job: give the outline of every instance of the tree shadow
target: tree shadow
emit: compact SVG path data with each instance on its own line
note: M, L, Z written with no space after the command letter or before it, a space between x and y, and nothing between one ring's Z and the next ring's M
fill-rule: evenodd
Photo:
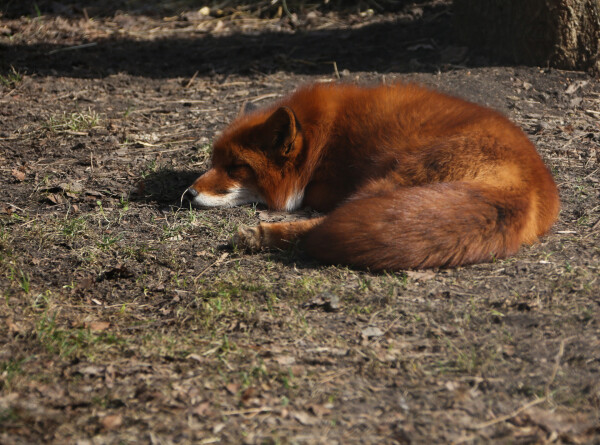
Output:
M41 15L59 15L65 17L76 17L86 14L90 17L109 17L118 12L122 12L132 15L152 15L157 16L174 15L187 11L194 11L204 7L209 7L213 13L220 10L222 15L233 13L246 13L251 12L259 16L271 17L276 14L281 6L281 2L275 2L271 0L230 0L226 1L220 0L205 1L195 0L66 0L59 1L49 0L25 1L21 0L4 0L0 6L0 11L5 17L14 18L23 16L34 17ZM374 7L377 12L392 11L398 11L415 0L383 0L378 3L367 0L335 0L317 3L313 1L299 0L287 0L286 4L291 11L303 12L317 9L324 12L333 10L354 12Z
M129 37L99 39L80 49L65 51L68 45L37 43L29 44L0 45L5 69L12 67L19 71L44 76L57 76L87 78L102 78L112 74L121 73L150 78L190 77L196 73L201 76L218 74L229 75L269 74L280 71L308 75L331 74L337 69L338 73L351 72L434 72L446 65L465 60L465 54L452 54L453 45L448 36L452 34L451 15L447 5L423 10L422 16L413 20L384 21L361 26L319 30L310 29L302 31L290 32L235 33L227 35L193 33L150 40L136 40Z

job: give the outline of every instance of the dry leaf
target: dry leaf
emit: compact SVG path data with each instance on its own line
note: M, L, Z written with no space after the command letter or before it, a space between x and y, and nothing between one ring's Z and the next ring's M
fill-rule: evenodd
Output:
M83 278L80 282L78 282L74 289L74 292L80 292L89 288L92 287L95 281L95 277L91 276Z
M89 323L89 325L88 326L90 330L95 332L99 331L103 331L109 328L110 327L110 323L105 321L96 321Z
M318 423L319 423L319 419L314 416L313 416L306 412L301 411L297 411L292 413L292 417L298 421L300 423L307 426L314 425Z
M197 415L203 417L206 415L209 410L210 406L210 402L203 402L197 406L192 409L192 412Z
M405 272L408 277L414 280L423 281L427 281L432 279L436 277L436 273L430 270L425 270L427 271L407 271Z
M193 360L198 361L196 362L202 363L205 361L203 357L202 357L197 354L193 353L189 355L188 354L187 358Z
M91 365L85 365L80 368L79 368L78 372L83 375L94 376L96 376L103 375L105 370L105 366Z
M61 195L57 194L48 194L46 197L47 200L51 203L57 205L62 203L63 201L63 199Z
M309 409L313 414L319 418L323 418L322 417L331 413L330 409L323 405L315 404L311 404L313 405L309 405Z
M241 398L242 402L246 403L247 402L252 398L256 396L257 392L257 388L252 386L245 389L242 393Z
M292 356L278 356L280 357L275 357L274 359L279 365L283 366L287 366L291 365L295 362L295 358Z
M323 292L307 303L303 306L310 308L322 308L327 312L334 312L340 310L340 300L338 296L329 292Z
M9 333L16 333L18 334L24 332L24 330L22 326L18 323L15 322L10 318L5 321L9 330Z
M238 392L240 388L240 384L234 383L230 383L225 386L225 387L228 392L233 395L234 395Z
M115 429L121 426L122 424L122 416L117 414L118 415L108 415L104 417L101 421L102 426L106 429L109 430Z
M546 431L555 433L569 442L580 443L586 443L595 433L600 426L600 422L592 417L584 414L570 413L562 413L554 411L544 410L536 407L532 407L527 410L524 416L529 424L537 425Z
M12 173L11 171L13 177L17 179L17 180L21 182L21 181L25 180L26 176L27 175L23 172L15 168L13 168Z
M379 337L383 335L383 331L377 327L372 326L366 327L368 328L363 329L361 333L362 333L363 337L368 338L375 337Z

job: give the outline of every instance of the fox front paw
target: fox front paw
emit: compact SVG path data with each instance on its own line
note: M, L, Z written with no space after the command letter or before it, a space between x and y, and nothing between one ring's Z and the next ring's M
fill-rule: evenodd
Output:
M232 237L231 241L231 245L239 249L243 249L251 251L256 251L260 250L263 246L263 232L260 226L250 227L241 226L238 230L236 234Z

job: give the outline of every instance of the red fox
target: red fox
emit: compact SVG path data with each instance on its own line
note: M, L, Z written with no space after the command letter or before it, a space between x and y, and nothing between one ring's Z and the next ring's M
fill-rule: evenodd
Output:
M211 168L184 193L194 207L228 207L253 202L266 204L271 209L291 211L306 206L326 214L320 217L295 222L263 223L253 228L241 227L231 240L235 245L251 250L266 248L285 248L296 242L311 256L324 262L377 270L395 270L413 268L449 267L490 261L514 254L522 243L531 243L548 231L558 215L559 203L557 188L550 173L526 135L505 117L490 109L413 84L370 87L339 84L317 84L302 88L273 106L238 117L214 143Z

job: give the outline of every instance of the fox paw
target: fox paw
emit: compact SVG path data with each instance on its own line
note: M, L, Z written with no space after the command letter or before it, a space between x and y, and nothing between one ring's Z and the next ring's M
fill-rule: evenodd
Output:
M233 236L231 240L231 244L239 249L243 249L251 251L256 251L260 250L263 246L263 234L260 226L250 227L243 226L238 229L237 233Z

